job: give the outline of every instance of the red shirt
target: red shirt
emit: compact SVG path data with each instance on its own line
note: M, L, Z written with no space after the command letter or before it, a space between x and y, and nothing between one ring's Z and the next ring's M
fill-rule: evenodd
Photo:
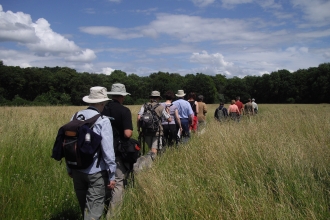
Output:
M235 104L239 107L238 108L240 111L243 107L243 103L242 102L238 100L238 102L237 100Z

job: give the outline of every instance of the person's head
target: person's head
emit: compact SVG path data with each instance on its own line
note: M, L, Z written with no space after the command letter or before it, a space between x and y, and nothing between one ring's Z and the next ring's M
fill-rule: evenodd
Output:
M255 100L256 99L252 98L252 101L255 102Z
M222 102L220 102L220 106L224 106L224 103Z
M239 101L240 100L240 96L237 96L236 99L236 101Z
M190 99L195 100L196 98L196 94L194 92L190 92L188 95L188 99Z
M149 97L151 101L155 100L158 101L163 97L160 96L160 92L158 91L152 91Z
M183 99L186 94L185 95L184 90L178 90L177 94L174 95L180 99Z
M198 95L197 100L198 102L202 102L204 98L203 95Z
M81 99L86 103L87 103L91 106L93 106L99 110L101 112L102 112L104 107L109 100L110 100L107 95L107 90L105 87L97 86L95 87L91 87L90 90L90 94L87 96L85 96Z
M248 102L251 102L251 98L250 99L249 97Z
M112 99L114 99L118 101L122 104L126 95L130 95L130 93L127 93L126 90L125 85L120 83L117 83L113 84L110 92L108 92L106 93L112 96Z
M231 104L235 104L235 100L231 100Z
M168 100L172 101L174 98L174 93L170 90L168 91L164 94L164 98L167 100Z

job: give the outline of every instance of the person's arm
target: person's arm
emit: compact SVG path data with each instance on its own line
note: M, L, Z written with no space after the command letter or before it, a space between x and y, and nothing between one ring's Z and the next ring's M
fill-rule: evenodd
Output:
M162 111L162 116L169 122L171 122L171 117L169 112L169 108L168 107L164 107Z
M115 181L115 169L116 171L115 155L113 145L113 134L112 127L110 121L111 120L104 120L104 118L101 124L101 130L100 134L102 135L101 145L102 155L104 161L108 168L109 172L109 178L110 184L107 186L110 187L109 185L113 186L113 182L110 181Z
M196 109L196 117L199 112L199 105L197 101L195 101Z
M131 137L133 133L133 132L132 115L130 110L127 108L126 107L124 111L123 109L122 127L123 125L124 133L124 137L127 138L131 138Z
M139 134L141 132L140 127L140 120L142 113L143 115L144 110L144 106L143 105L138 113L137 120L137 129Z
M182 127L180 118L178 113L178 109L176 109L175 112L176 121L179 126L180 131L182 131Z

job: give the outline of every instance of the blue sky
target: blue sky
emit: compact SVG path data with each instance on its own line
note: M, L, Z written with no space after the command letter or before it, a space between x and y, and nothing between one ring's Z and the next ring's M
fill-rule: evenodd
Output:
M110 74L115 69L124 71L129 74L134 73L140 76L147 76L151 73L160 71L172 73L187 74L203 73L208 75L223 74L230 78L234 76L243 77L247 75L260 75L281 69L286 69L290 71L317 66L330 60L330 0L158 0L58 0L54 1L36 0L1 0L0 5L0 58L5 65L26 67L65 66L75 69L79 72L101 73Z

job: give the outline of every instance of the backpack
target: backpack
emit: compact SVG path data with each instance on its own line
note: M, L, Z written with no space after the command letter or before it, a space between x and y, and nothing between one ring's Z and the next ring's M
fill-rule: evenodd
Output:
M225 120L226 117L223 111L225 109L223 108L219 109L221 108L217 108L217 111L216 116L219 121L221 121Z
M121 139L118 131L115 127L111 127L113 128L113 142L115 154L121 158L123 162L129 164L129 169L132 169L134 164L141 155L140 149L141 149L141 142L132 138L129 138Z
M97 166L99 166L101 155L100 149L102 137L94 132L92 129L96 121L100 116L100 114L98 114L89 119L85 120L81 120L77 119L77 112L71 121L61 127L60 127L54 144L52 156L50 156L59 162L64 156L67 166L72 169L85 169L89 167L93 162L95 153L98 152L98 157L99 155ZM78 115L78 118L85 117L82 115Z
M156 133L159 129L161 125L160 121L161 119L157 114L155 110L160 104L158 103L154 105L145 103L144 106L144 111L140 118L140 120L139 122L141 127L144 134Z

